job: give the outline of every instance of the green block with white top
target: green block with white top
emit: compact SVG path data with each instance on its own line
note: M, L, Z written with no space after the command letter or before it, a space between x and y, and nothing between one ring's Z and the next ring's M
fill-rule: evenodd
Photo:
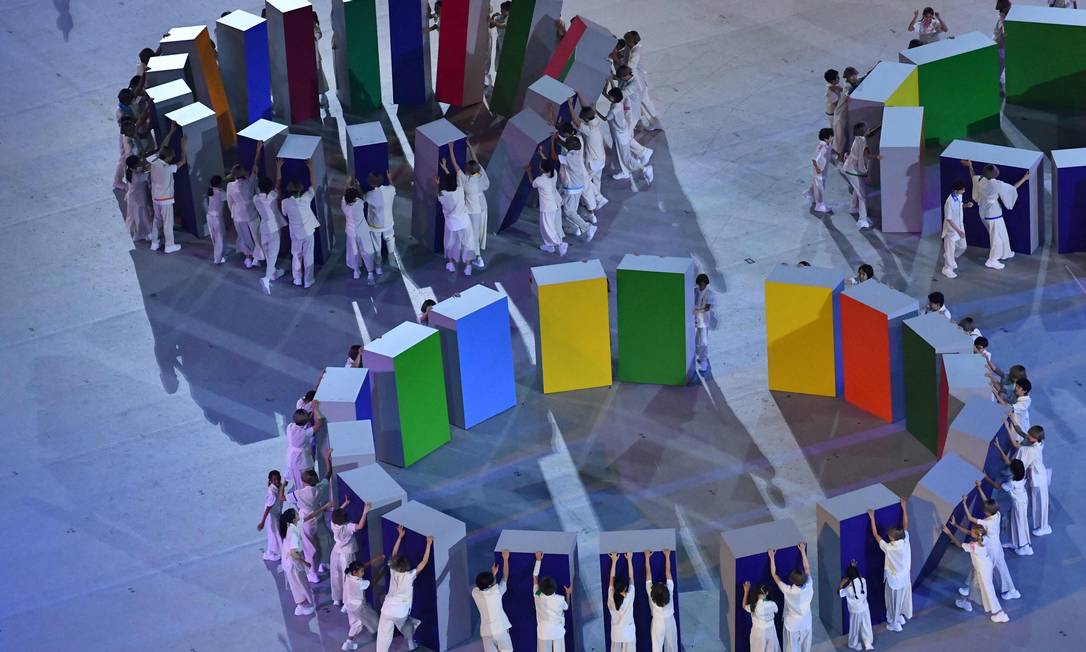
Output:
M619 379L624 381L670 385L686 385L690 376L694 348L693 299L695 273L693 260L689 258L626 254L617 269L618 367Z
M1086 109L1086 10L1022 5L1014 5L1005 19L1006 91L1008 103L1042 109Z

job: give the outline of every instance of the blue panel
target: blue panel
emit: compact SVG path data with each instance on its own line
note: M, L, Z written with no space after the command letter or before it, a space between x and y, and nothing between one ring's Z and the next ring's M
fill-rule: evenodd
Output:
M338 495L341 503L344 498L349 498L350 502L346 509L349 522L356 523L361 516L366 503L337 475L336 480L338 484ZM367 529L355 532L354 538L357 548L355 559L364 562L370 560L377 554L370 550ZM372 605L375 603L372 589L366 589L366 600ZM366 578L372 580L372 569L368 569L363 573ZM374 568L380 568L380 565L375 565Z
M436 564L432 558L422 572L417 575L414 584L413 601L410 615L422 621L414 634L416 642L432 650L440 650L435 568ZM413 568L422 560L425 548L425 536L407 529L398 553L407 558ZM390 558L392 549L398 536L397 525L386 518L382 518L381 525L386 558Z
M767 553L763 552L735 560L735 586L732 593L738 601L743 594L743 583L747 581L751 582L751 593L754 594L758 586L763 584L769 588L770 599L777 603L778 611L775 627L780 638L783 625L782 615L784 610L783 595L771 578ZM742 604L729 605L734 610L736 627L735 636L735 652L750 652L749 638L751 627L751 616L744 610ZM793 569L801 567L801 560L797 546L776 550L776 559L779 577L786 577Z
M245 70L247 90L247 103L248 119L246 124L250 124L258 120L271 117L272 102L271 97L270 66L268 50L267 22L262 22L245 32Z
M866 579L868 590L868 601L873 627L885 621L884 574L885 556L871 532L869 517L865 513L840 521L840 577L819 578L819 582L826 582L836 584L839 578L843 578L852 559L856 560L861 576ZM879 530L884 536L889 527L900 527L902 520L901 508L898 503L875 510L875 519ZM841 601L843 633L849 633L849 619L846 602L842 597ZM830 636L838 634L832 631Z
M372 189L367 182L367 178L370 173L386 173L389 168L389 147L387 142L354 146L353 151L355 176L365 193Z
M503 298L458 321L457 330L461 382L465 428L469 428L516 405L516 394L508 304L508 299Z
M389 27L390 51L393 85L393 102L400 105L419 105L425 103L428 95L426 77L428 48L424 47L424 38L429 40L429 34L422 34L423 24L422 2L418 0L389 0Z
M510 569L506 593L503 598L503 607L511 625L510 634L514 651L536 649L536 618L532 588L532 571L535 563L534 554L510 552ZM565 586L572 585L570 575L571 561L567 555L546 554L541 562L540 577L551 577L558 587L558 593L563 592ZM573 612L572 608L566 611L566 649L570 651L576 650ZM494 562L501 568L501 553L495 553ZM577 603L576 587L574 587L574 609Z
M1058 169L1055 176L1058 189L1056 193L1057 201L1055 208L1056 239L1059 253L1068 253L1086 251L1086 167L1064 167Z
M308 168L305 161L298 159L283 159L281 178L281 187L285 190L289 183L296 181L302 185L303 191L311 186ZM314 250L314 259L315 265L323 265L326 252L322 244L323 238L319 232L322 227L318 227L314 234L315 245ZM280 240L289 252L289 227L284 227ZM315 215L319 214L316 205L316 198L311 203Z
M631 582L631 586L636 592L636 601L634 607L634 618L636 630L636 652L652 652L651 639L651 613L650 600L645 584L646 579L645 562L643 551L636 551L632 557L635 580ZM605 649L611 649L611 618L607 606L610 575L610 555L600 554L600 565L604 623ZM679 625L679 596L677 556L676 551L671 551L671 564L675 589L672 595L677 633L682 631ZM653 554L651 558L652 576L659 581L664 579L664 560L662 554ZM624 556L620 555L616 569L616 577L627 577L627 563ZM680 633L677 640L680 651L682 649ZM786 558L778 556L778 561ZM796 556L798 561L798 548ZM631 596L628 592L627 599ZM766 563L768 569L768 559Z
M356 420L372 420L371 385L370 374L367 373L364 381L355 402L356 416Z
M524 174L513 198L505 215L499 217L503 220L498 231L504 230L518 221L526 203L534 190L529 181L527 174ZM530 164L532 171L533 177L540 175L540 164L542 160L538 153L538 147L543 146L548 146L549 140L538 143ZM556 165L556 175L558 169Z

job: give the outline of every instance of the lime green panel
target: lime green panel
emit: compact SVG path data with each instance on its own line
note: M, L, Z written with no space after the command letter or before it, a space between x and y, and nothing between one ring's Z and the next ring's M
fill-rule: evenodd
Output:
M690 360L688 340L694 333L689 332L686 305L686 294L693 291L687 285L687 278L682 274L619 269L616 274L618 287L617 296L619 379L628 382L680 385L687 384Z
M927 140L945 143L979 132L997 128L999 124L1000 100L998 49L993 45L919 65L919 85L920 105L924 107L925 136Z
M1006 23L1006 88L1008 102L1036 108L1057 108L1086 109L1086 26L1057 25L1018 21Z
M403 466L407 467L451 440L447 406L440 338L439 333L435 332L423 340L396 356L394 360L394 371L403 449Z

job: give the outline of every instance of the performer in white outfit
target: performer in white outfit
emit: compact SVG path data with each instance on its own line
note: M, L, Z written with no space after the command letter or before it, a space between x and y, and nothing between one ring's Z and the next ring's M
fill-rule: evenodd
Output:
M537 150L540 158L540 172L539 176L534 176L530 163L525 168L530 184L538 191L539 221L542 243L539 247L542 251L564 255L568 248L568 244L564 242L564 234L560 209L560 198L557 186L558 179L555 170L554 162L544 154L542 147Z
M641 37L637 31L629 31L622 37L627 46L627 64L633 71L636 79L640 85L639 93L640 97L640 120L638 124L644 129L654 131L662 129L657 111L650 95L648 82L644 68L641 62Z
M1030 178L1028 170L1019 181L1013 185L999 180L1000 171L995 165L987 165L982 169L983 175L976 175L971 161L963 160L962 164L967 166L973 184L972 197L977 204L980 217L988 231L990 251L985 266L994 269L1001 269L1005 266L1001 261L1013 258L1014 254L1010 246L1008 232L1003 217L1003 208L1012 209L1018 197L1017 189Z
M455 273L457 264L463 264L463 274L469 277L472 273L472 263L478 255L475 246L477 242L466 205L464 189L457 181L457 176L449 171L446 163L443 158L440 162L442 173L441 177L434 177L435 185L439 187L438 201L442 209L444 220L444 252L446 260L446 270ZM450 156L452 156L452 146L450 142Z
M484 652L513 652L513 647L509 632L511 624L504 610L502 599L506 592L509 573L509 550L502 550L502 572L500 581L496 580L499 568L495 563L489 572L482 572L477 575L471 595L480 615L480 634Z
M944 203L943 212L944 216L941 233L944 263L941 274L949 278L956 278L957 260L965 251L967 247L964 225L963 209L973 207L973 203L963 201L965 187L962 181L955 181L950 193Z
M164 242L164 253L173 253L180 250L181 246L174 242L174 174L186 164L186 137L182 135L180 156L176 158L173 151L166 143L160 148L156 157L150 161L150 180L153 214L150 249L156 252L159 248L160 231ZM177 123L173 123L165 142L169 143Z
M244 264L248 269L266 258L260 243L260 217L255 211L253 199L257 181L255 173L262 151L263 143L258 140L251 168L247 170L238 165L233 166L226 188L227 202L237 234L236 249L245 256Z
M1011 472L1011 479L1000 485L985 474L985 480L994 488L999 488L1008 494L1011 500L1011 505L1008 522L1009 541L1002 544L1004 548L1013 548L1018 556L1029 556L1034 554L1031 544L1028 514L1029 500L1025 477L1026 473L1024 463L1019 459L1011 460L1002 449L997 440L992 443L1000 453Z
M581 138L584 149L584 156L590 179L596 194L596 210L601 209L609 201L601 194L602 173L606 164L607 154L603 133L604 121L593 106L585 106L585 102L581 99L582 109L577 117L571 112L572 124Z
M1009 618L1000 603L993 584L993 561L989 555L989 549L984 540L987 533L984 527L980 525L973 525L970 531L972 541L965 543L960 542L946 525L942 525L942 530L952 544L964 549L970 556L975 587L982 606L993 622L1001 623L1008 622ZM972 604L959 598L955 604L967 611L972 611Z
M390 171L383 173L371 173L367 178L367 182L371 189L363 195L367 208L367 220L371 229L382 237L389 257L394 260L396 256L394 221L394 201L397 193L393 184L394 176ZM381 276L380 265L383 259L380 255L380 248L378 245L377 276Z
M291 246L293 285L302 287L304 271L304 288L309 288L315 283L314 256L315 238L314 233L319 223L314 213L312 204L315 198L315 193L312 185L303 192L300 183L293 182L287 186L287 196L282 199L282 210L288 220ZM311 158L307 163L309 170L309 179L316 180L316 176L313 170L313 162ZM278 159L277 165L282 165L282 159Z
M922 13L915 9L907 29L908 32L915 32L920 43L925 45L938 40L941 36L950 30L944 21L942 21L940 14L930 7L925 7Z
M286 475L291 485L297 488L302 486L301 474L305 471L313 468L312 447L315 428L320 426L324 419L319 410L319 401L313 400L313 413L298 409L294 412L291 423L287 425L286 432L287 445L286 454Z
M334 505L331 501L329 481L332 469L330 459L331 449L327 449L325 459L326 475L321 479L314 470L308 469L302 472L302 486L296 486L291 495L294 503L298 506L302 519L302 529L306 559L309 565L308 578L311 583L319 583L319 575L327 571L326 552L321 542L329 538L328 527L323 514Z
M353 279L361 278L361 270L364 265L367 275L367 284L372 286L376 283L375 274L383 271L375 263L380 251L381 234L370 228L366 218L366 202L362 199L356 180L352 179L351 184L345 191L341 204L341 210L344 216L347 243L346 252L346 264L352 271Z
M834 123L834 117L843 89L840 84L840 75L838 71L834 69L827 69L824 74L824 79L826 83L825 106L824 111L831 134Z
M565 597L558 595L556 582L549 576L539 577L542 560L544 556L542 552L535 552L536 561L533 570L533 595L537 625L537 652L565 652L565 613L570 607L572 591L571 585L564 587Z
M634 604L636 600L636 591L630 590L634 579L632 556L631 552L624 553L627 566L627 577L615 577L619 554L611 551L610 556L611 560L610 579L608 585L608 608L610 616L610 635L611 639L610 652L636 652L636 631L633 613Z
M312 615L315 611L316 601L312 589L306 579L308 564L305 558L304 551L303 537L299 523L298 512L294 509L286 509L281 514L278 525L280 536L283 542L282 565L289 589L296 604L295 615L302 616Z
M132 154L126 159L125 184L125 223L130 236L135 241L149 239L152 231L151 203L149 181L149 167L145 160Z
M1009 439L1015 449L1014 458L1021 460L1026 469L1026 477L1029 490L1029 497L1032 529L1032 536L1043 536L1052 533L1048 518L1049 490L1052 475L1044 463L1043 456L1045 433L1040 425L1032 425L1025 431L1013 419L1007 418L1005 424L1008 432L1016 434L1021 440L1013 436Z
M619 88L611 88L605 93L611 104L607 117L612 137L613 147L620 170L611 177L617 180L632 179L633 175L640 172L649 185L653 181L653 168L648 163L654 150L643 147L634 137L632 124L630 120L631 112L629 100Z
M751 652L781 652L775 622L775 618L778 611L778 605L769 598L769 588L764 585L759 586L752 597L751 592L751 583L747 580L743 585L744 592L742 602L743 609L751 615L751 629L749 639L749 647Z
M267 561L280 561L282 553L282 542L278 531L279 518L282 513L282 505L285 498L285 485L278 470L273 470L268 473L266 495L263 513L257 527L257 531L265 531L267 538L263 559ZM267 523L270 517L271 523Z
M221 176L215 175L210 180L206 202L206 218L209 234L213 244L212 263L217 265L226 262L223 256L225 235L224 207L226 202L225 182Z
M281 241L281 229L287 226L287 221L280 210L279 202L280 198L281 165L277 167L275 183L265 177L261 177L258 182L258 192L253 195L253 205L260 218L259 223L260 247L264 254L266 267L261 283L263 291L270 296L271 290L271 282L283 276L285 272L277 267Z
M886 541L879 535L873 510L867 510L872 532L885 556L884 569L884 593L887 616L887 631L900 632L907 620L913 617L911 566L911 545L908 532L908 513L906 501L903 497L900 501L902 513L902 522L900 528L888 528Z
M383 554L365 563L354 561L348 565L345 572L343 589L344 605L344 610L347 614L349 627L347 638L341 647L345 652L355 650L359 647L355 640L364 629L373 634L377 634L379 617L376 611L366 603L365 592L370 586L370 581L364 577L366 568L372 566L383 558Z
M479 163L477 154L469 142L468 147L472 157L466 164L464 169L460 168L455 156L450 156L457 178L458 185L464 189L465 206L469 215L475 239L474 247L477 255L472 264L477 268L482 269L486 267L481 251L485 250L488 226L488 209L485 193L489 188L489 179L485 171Z
M705 373L709 369L708 350L708 330L710 325L713 305L713 297L712 292L709 288L710 281L707 274L699 273L695 280L694 305L695 339L695 360L698 371Z
M845 599L849 616L848 647L854 650L873 650L873 632L868 599L866 579L860 575L856 560L852 560L846 571L846 575L841 581L839 588L839 596Z
M398 553L405 534L404 526L397 526L398 536L389 559L390 578L388 590L381 609L376 641L376 652L389 652L395 629L399 631L406 641L409 650L413 650L419 646L414 640L414 633L421 622L410 615L413 601L413 584L418 573L422 571L430 561L432 545L432 537L427 536L423 557L419 564L413 568L405 557Z
M1001 519L998 503L993 499L985 499L983 505L984 517L978 519L972 515L966 496L962 496L962 505L965 517L970 524L983 526L987 533L984 541L988 548L987 555L992 561L994 577L998 577L1003 599L1008 600L1017 599L1021 597L1015 586L1008 568L1000 539ZM972 583L973 573L971 572L964 586L958 592L965 597L969 596L969 587ZM982 481L975 482L979 496L985 496ZM969 533L969 530L952 520L952 525L962 532Z
M671 571L670 550L665 548L662 552L664 559L664 582L654 582L651 566L652 551L645 550L646 590L649 597L649 602L651 617L650 632L652 652L678 652L677 631L674 613L674 604L672 599L674 592L674 584Z
M833 138L833 130L829 128L821 128L818 135L819 139L814 155L811 160L813 171L812 181L808 189L804 194L805 198L810 202L811 208L815 213L832 214L832 210L825 202L825 173L833 158L833 152L831 142Z
M811 580L809 561L806 554L806 544L802 542L797 545L801 556L802 570L796 569L790 573L788 583L783 582L777 573L775 559L775 550L771 549L768 552L771 576L783 594L785 603L783 652L810 652L812 641L812 625L811 604L814 593L813 584Z
M832 126L834 133L833 150L838 161L844 160L848 143L848 100L851 93L859 84L858 71L853 67L845 67L843 74L843 82L834 112Z
M866 180L868 173L870 160L881 160L884 156L872 154L866 140L879 131L881 126L867 132L865 123L859 122L853 128L854 137L849 151L840 170L851 187L851 200L850 213L858 216L857 227L861 229L872 227L868 216L866 200Z
M560 163L559 176L563 218L573 227L577 236L583 235L586 241L591 241L597 231L595 211L596 207L595 187L590 181L584 159L580 139L575 136L571 136L561 143L565 151L557 157ZM589 219L586 220L579 215L579 207L583 200L586 204Z
M350 502L348 495L337 510L333 510L331 527L333 543L329 562L331 595L335 606L343 606L342 612L346 613L347 609L344 601L343 584L347 568L355 559L357 547L355 534L365 528L370 505L366 503L357 522L350 522L347 516L346 509Z

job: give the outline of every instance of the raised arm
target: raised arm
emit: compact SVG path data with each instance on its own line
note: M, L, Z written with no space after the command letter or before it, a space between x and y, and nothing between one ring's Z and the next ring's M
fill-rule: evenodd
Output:
M461 170L456 159L452 142L447 144L449 156L449 160L451 160L453 167L458 175L461 171ZM447 169L443 167L447 173Z
M806 549L806 542L802 542L797 545L800 552L802 562L805 574L810 575L810 569L809 560L807 556Z
M869 509L867 512L869 518L871 529L872 534L875 539L881 543L883 540L879 534L878 531L875 520L874 510Z
M962 495L961 505L962 505L966 519L970 522L975 524L980 523L979 519L975 518L972 514L966 495Z
M405 534L405 528L401 525L397 525L397 531L398 535L393 547L390 557L394 557L398 554L399 550L401 544Z
M907 29L908 32L912 32L915 31L915 27L919 14L919 10L914 10L912 17L909 22Z
M653 580L653 574L651 568L651 560L652 550L644 550L644 556L646 581L651 584Z
M367 521L367 517L370 509L370 505L368 502L364 507L363 511L355 526L355 532L359 531L365 528Z
M991 486L994 488L1000 488L1000 485L993 480L986 474L985 474L983 479Z
M281 194L282 190L281 186L282 174L283 159L277 157L276 162L275 187L276 191Z
M775 561L775 549L770 549L767 551L770 565L771 576L776 584L782 584L781 580L777 573Z
M175 163L179 168L185 166L187 161L187 136L183 134L180 141L180 154L179 158Z
M938 12L935 12L935 17L939 20L940 26L941 31L945 33L949 32L949 28L945 21Z
M502 561L502 581L507 581L509 574L509 565L510 551L506 549L501 551Z
M581 128L582 123L577 112L574 109L574 104L572 96L568 101L571 117L571 124L577 129ZM585 103L582 97L578 94L577 98L581 105L585 107Z
M625 556L627 563L627 568L629 581L631 586L634 584L634 579L633 554L632 552L626 552Z
M742 603L744 606L749 605L749 593L751 585L749 581L744 581L743 586L743 594ZM749 610L749 607L746 608Z
M1005 465L1009 465L1011 461L1009 457L1003 450L999 443L998 438L993 440L993 444L996 449L999 453Z
M326 466L325 475L325 479L330 481L333 473L333 469L331 459L333 449L329 447L325 453L325 462Z
M263 146L263 141L258 140L255 147L254 155L252 163L249 170L249 175L254 175L258 170L259 165L258 163L260 159Z
M951 517L950 522L949 520L950 525L958 531L968 534L970 533L970 530L961 526L955 518Z
M415 569L417 573L421 572L429 562L431 554L432 544L433 540L432 536L426 536L426 543L423 558Z
M1025 182L1029 180L1031 174L1027 171L1018 182L1014 184L1014 188L1017 189L1022 186Z
M312 406L313 410L312 413L313 417L314 427L318 427L324 420L324 418L319 409L320 404L319 400L314 399L312 402Z
M614 598L614 593L613 589L618 559L618 554L614 552L609 553L611 562L607 590L608 599L607 604L610 609L615 609Z
M538 581L541 564L544 554L543 552L537 551L535 554L535 563L533 568L532 579L533 593L538 592Z
M665 548L663 552L665 563L665 580L669 581L672 580L670 556L671 552L670 550Z
M946 525L943 525L942 530L952 544L962 549L962 544L953 534Z
M571 605L571 598L573 590L572 586L564 586L565 600L567 608Z
M899 498L902 514L902 529L908 531L908 515L907 502L905 498Z
M961 160L961 164L967 167L971 179L976 176L974 171L973 164L972 160Z
M307 521L313 520L318 517L333 506L333 502L330 500L312 512L311 512L305 516L304 520Z

